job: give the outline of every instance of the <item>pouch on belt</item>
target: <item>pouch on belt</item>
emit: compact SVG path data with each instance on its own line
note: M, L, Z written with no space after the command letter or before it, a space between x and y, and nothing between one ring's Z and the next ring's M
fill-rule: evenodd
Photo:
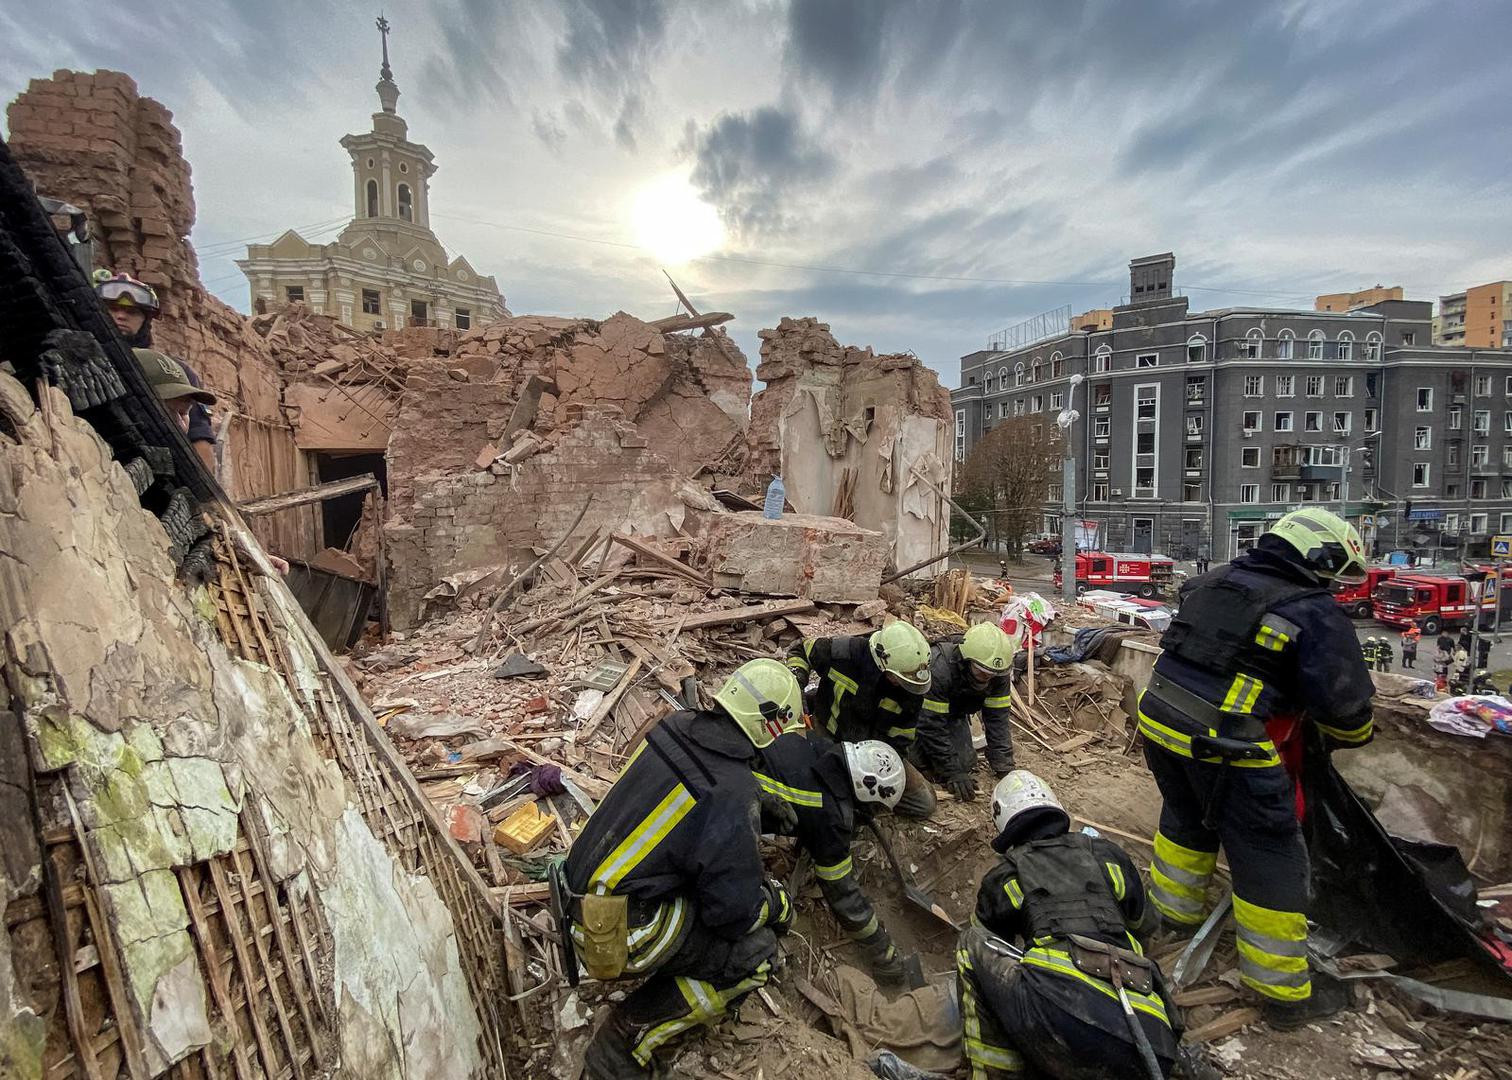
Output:
M622 975L628 963L628 899L623 896L589 894L581 897L579 904L581 916L582 943L578 958L589 975L598 980L612 980Z

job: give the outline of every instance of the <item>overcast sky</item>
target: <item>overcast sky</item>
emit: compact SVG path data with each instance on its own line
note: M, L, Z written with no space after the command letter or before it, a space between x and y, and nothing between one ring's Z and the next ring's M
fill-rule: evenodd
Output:
M669 315L672 295L629 224L634 194L672 171L688 177L729 230L719 254L672 270L696 304L737 314L732 328L754 363L758 330L785 315L819 315L844 342L918 353L953 386L959 355L984 346L990 333L1065 303L1078 310L1120 301L1130 257L1171 249L1194 307L1309 305L1313 293L1396 283L1421 299L1512 275L1512 64L1512 3L1003 1L999 0L560 0L385 0L400 113L437 158L432 224L446 246L497 278L514 313ZM245 311L248 288L231 261L247 238L268 239L290 226L327 239L352 212L349 162L337 139L369 128L380 56L375 8L314 2L8 0L0 9L0 98L59 67L122 69L174 112L193 169L203 278L212 291Z

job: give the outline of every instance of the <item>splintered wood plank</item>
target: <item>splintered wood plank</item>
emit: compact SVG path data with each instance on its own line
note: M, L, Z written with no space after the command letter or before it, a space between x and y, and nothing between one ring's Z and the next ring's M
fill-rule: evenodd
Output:
M77 977L73 969L73 958L77 950L77 936L62 899L61 876L56 861L56 852L44 852L42 857L48 919L55 949L58 969L64 999L65 1017L73 1045L74 1056L90 1080L104 1080L86 1021Z
M244 991L245 1007L263 1063L263 1072L268 1076L279 1076L283 1071L273 1053L271 1040L264 1019L255 999L255 992L259 979L253 969L246 940L240 924L226 879L225 870L218 858L207 861L213 889L220 907L222 919L231 945Z
M233 1061L237 1076L243 1080L250 1080L255 1075L248 1060L245 1046L236 1027L234 1009L226 979L222 959L214 944L208 921L192 868L180 866L176 871L190 920L190 929L202 953L212 996L232 1035L230 1041Z
M723 609L689 616L682 624L683 631L750 621L757 621L778 616L786 616L814 610L815 604L811 599L773 601L731 609Z

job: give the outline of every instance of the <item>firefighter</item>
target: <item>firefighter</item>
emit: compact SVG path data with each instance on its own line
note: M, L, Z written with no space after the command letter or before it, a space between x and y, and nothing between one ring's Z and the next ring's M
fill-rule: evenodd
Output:
M1368 670L1377 670L1377 638L1372 635L1366 637L1361 646L1361 654Z
M965 1053L973 1080L1033 1073L1054 1078L1107 1077L1148 1078L1151 1072L1118 994L1122 985L1159 1075L1169 1076L1177 1055L1176 1013L1166 997L1157 967L1144 957L1141 939L1155 924L1136 865L1119 846L1099 836L1069 832L1070 818L1048 786L1032 773L1017 769L999 781L993 793L994 849L1003 857L981 880L971 927L962 934L957 954Z
M654 1050L698 1023L710 1024L766 980L777 951L776 934L787 932L793 907L781 884L764 877L758 846L757 784L752 771L759 749L801 724L802 694L790 672L775 659L757 659L740 667L716 695L713 709L674 712L653 728L575 840L553 883L562 898L558 925L567 925L578 962L596 979L646 977L644 982L608 1011L587 1049L583 1075L593 1079L649 1076Z
M896 620L868 636L864 635L804 639L790 648L786 663L803 685L812 673L818 679L808 707L813 725L839 741L882 740L905 755L916 737L920 707L930 684L930 646L921 632L909 622ZM917 769L905 760L906 783L895 812L912 818L929 817L937 801L931 785Z
M1390 639L1383 635L1376 639L1376 666L1375 670L1383 672L1390 672L1395 662L1395 653Z
M1221 844L1232 869L1241 980L1262 996L1266 1018L1274 1027L1288 1029L1337 1011L1352 1000L1345 985L1310 973L1307 958L1308 863L1291 779L1276 745L1291 754L1307 721L1327 749L1363 746L1372 737L1372 684L1351 622L1329 595L1329 586L1363 582L1366 570L1362 545L1354 527L1321 507L1287 513L1250 551L1183 589L1181 607L1161 640L1162 653L1139 703L1139 725L1146 741L1144 755L1164 798L1151 873L1151 900L1169 925L1192 929L1204 919L1207 889Z
M1014 769L1010 716L1011 700L1010 686L1015 644L1011 638L993 622L974 625L959 639L937 642L931 649L930 686L923 700L917 739L909 756L929 776L944 785L957 799L974 800L978 790L972 773L976 756L972 743L970 715L981 712L989 764L999 778Z
M904 761L894 748L877 740L838 743L811 734L797 733L782 735L762 752L755 779L763 792L792 806L791 824L769 830L794 835L800 847L810 855L823 897L844 932L861 947L879 984L900 985L904 978L904 960L859 885L850 849L854 834L869 806L895 807L904 789Z

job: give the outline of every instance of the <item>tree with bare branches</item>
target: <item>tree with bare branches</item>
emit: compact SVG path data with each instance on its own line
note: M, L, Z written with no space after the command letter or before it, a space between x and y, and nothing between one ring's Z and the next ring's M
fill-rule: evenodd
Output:
M1059 477L1062 450L1059 432L1053 423L1035 417L1013 417L1000 422L978 442L962 468L962 492L984 508L991 543L1004 544L1013 556L1019 556L1026 536L1038 530L1052 483Z

